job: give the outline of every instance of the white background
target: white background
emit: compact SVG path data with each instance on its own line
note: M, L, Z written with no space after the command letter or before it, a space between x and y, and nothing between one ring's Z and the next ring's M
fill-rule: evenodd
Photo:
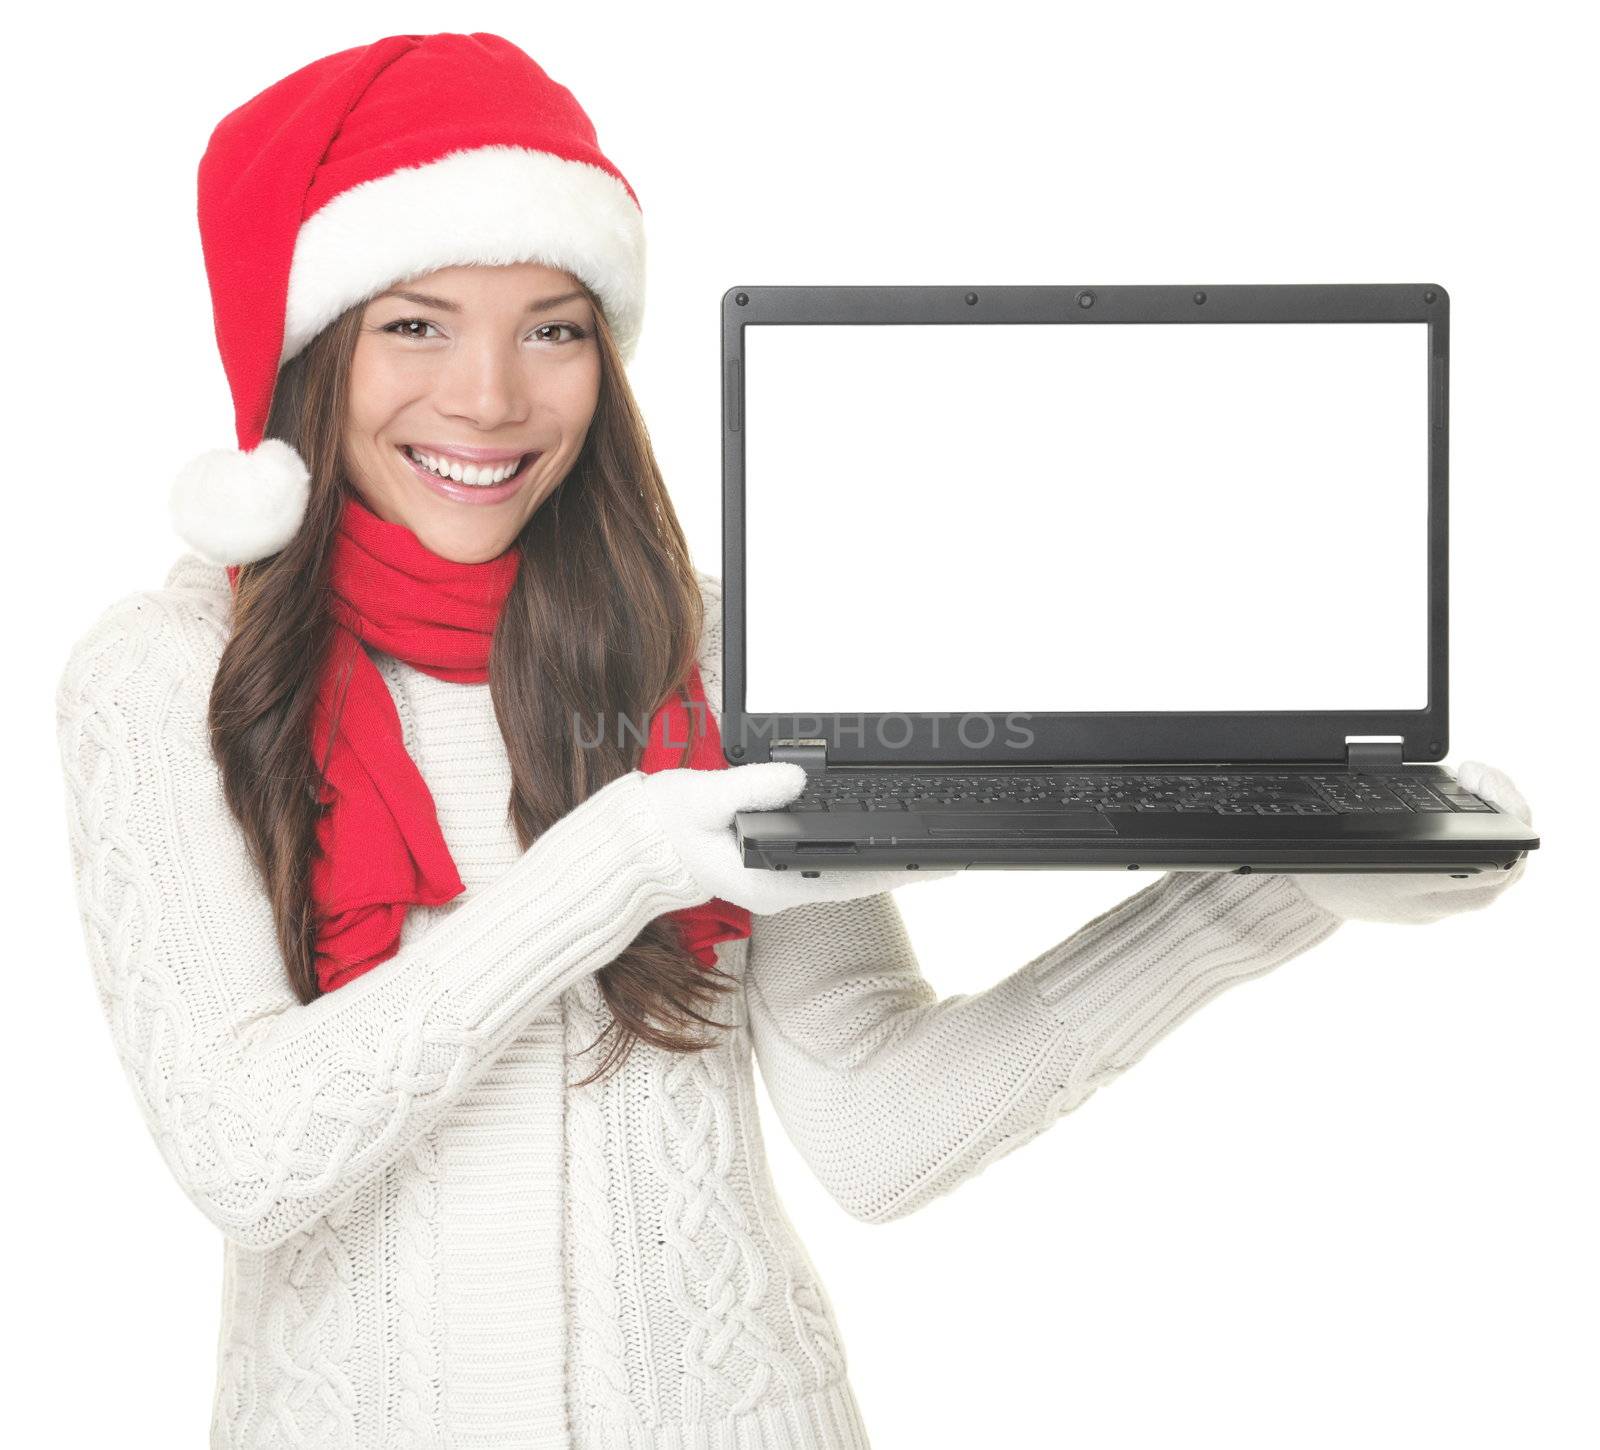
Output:
M854 1385L876 1450L975 1445L1570 1448L1595 1444L1595 973L1589 719L1595 392L1590 52L1553 6L1023 6L475 6L279 4L270 12L37 9L8 34L6 324L13 662L4 1156L11 1417L47 1412L51 1441L201 1445L208 1419L219 1298L221 1241L174 1184L143 1128L99 1017L70 888L51 694L69 644L113 598L160 584L179 547L165 516L167 482L190 455L234 442L193 217L194 163L224 112L309 59L387 34L464 26L508 35L575 92L643 201L651 247L647 325L632 375L699 564L719 570L717 299L736 283L1033 283L1439 281L1453 294L1453 764L1476 755L1513 773L1547 842L1523 881L1489 911L1423 928L1348 925L1311 953L1211 1004L1118 1081L1018 1152L903 1222L868 1228L832 1204L768 1117L773 1172L840 1315ZM992 873L932 884L899 897L928 975L943 992L980 991L1132 889L1121 874ZM1167 647L1206 650L1219 627L1175 618Z

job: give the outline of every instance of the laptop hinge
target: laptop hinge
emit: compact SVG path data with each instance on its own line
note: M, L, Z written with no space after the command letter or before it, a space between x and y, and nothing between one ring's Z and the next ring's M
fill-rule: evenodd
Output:
M827 741L823 739L777 739L772 742L768 757L773 761L780 761L800 764L809 775L825 773L827 766Z
M1372 772L1403 768L1403 737L1380 738L1376 737L1364 738L1346 737L1347 765L1351 771Z

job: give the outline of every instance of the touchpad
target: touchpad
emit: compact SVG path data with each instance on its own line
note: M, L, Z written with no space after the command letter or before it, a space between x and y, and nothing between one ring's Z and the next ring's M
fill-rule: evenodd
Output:
M920 813L930 835L959 836L968 839L991 837L1063 837L1087 834L1116 834L1116 826L1103 813L1088 811L997 813L974 811L925 811Z

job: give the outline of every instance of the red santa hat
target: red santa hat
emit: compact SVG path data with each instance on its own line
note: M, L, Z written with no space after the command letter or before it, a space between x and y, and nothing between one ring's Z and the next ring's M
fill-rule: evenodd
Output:
M170 502L175 529L191 547L214 563L242 565L283 549L299 528L309 495L309 470L288 442L263 438L278 370L346 309L427 271L455 265L537 262L574 274L596 292L625 361L636 347L643 307L644 239L640 206L628 182L599 149L593 125L574 97L517 47L495 34L396 35L316 60L256 95L218 123L198 168L198 216L218 343L234 402L238 448L210 451L189 462L174 482Z

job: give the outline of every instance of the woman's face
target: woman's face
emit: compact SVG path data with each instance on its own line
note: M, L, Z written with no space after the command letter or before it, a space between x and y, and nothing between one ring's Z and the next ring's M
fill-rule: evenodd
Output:
M597 403L601 368L593 310L571 275L537 263L443 268L398 284L366 305L351 365L343 457L350 482L372 513L410 529L429 551L456 562L479 563L504 553L537 508L563 480L580 454ZM420 458L423 454L455 476L438 477Z

